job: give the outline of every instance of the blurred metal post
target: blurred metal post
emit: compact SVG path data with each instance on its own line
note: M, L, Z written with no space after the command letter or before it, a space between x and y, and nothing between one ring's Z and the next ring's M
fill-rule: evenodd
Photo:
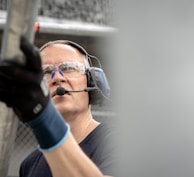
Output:
M15 59L15 61L21 64L25 64L25 60L19 48L19 40L21 35L23 35L32 43L34 39L34 25L36 18L38 10L39 0L10 0L9 5L7 17L7 22L4 31L3 39L2 43L1 58L4 59L11 60ZM4 103L0 103L0 177L7 177L9 166L9 162L14 141L16 132L17 124L17 120L15 115L11 109L6 107Z

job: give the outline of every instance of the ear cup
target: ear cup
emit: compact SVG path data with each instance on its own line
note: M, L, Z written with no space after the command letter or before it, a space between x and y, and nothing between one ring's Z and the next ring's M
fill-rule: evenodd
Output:
M89 87L96 87L97 89L89 92L89 103L92 105L103 104L106 99L110 96L110 89L108 81L105 74L101 68L94 67L90 67L87 72L88 86Z

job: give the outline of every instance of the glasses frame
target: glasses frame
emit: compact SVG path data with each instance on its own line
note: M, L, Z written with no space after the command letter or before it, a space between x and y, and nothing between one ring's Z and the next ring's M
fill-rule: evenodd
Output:
M69 78L74 78L78 77L82 75L85 75L87 71L87 69L84 63L82 63L78 61L66 61L53 65L55 64L46 64L42 66L42 69L46 79L48 81L52 80L54 77L57 70L61 76ZM77 76L70 76L75 70L78 74ZM66 69L66 71L63 70ZM50 66L50 70L49 68ZM73 67L73 71L72 69Z

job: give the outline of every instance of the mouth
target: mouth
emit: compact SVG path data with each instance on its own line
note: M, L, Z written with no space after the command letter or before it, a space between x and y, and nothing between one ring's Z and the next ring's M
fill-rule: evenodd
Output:
M51 95L52 99L55 95L56 97L56 90L52 92Z
M58 87L54 87L51 91L51 94L50 94L52 98L56 96L57 96L57 92L56 91Z

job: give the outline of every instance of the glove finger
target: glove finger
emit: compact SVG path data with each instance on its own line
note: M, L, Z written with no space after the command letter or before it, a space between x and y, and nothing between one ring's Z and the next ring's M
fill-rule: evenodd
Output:
M5 91L10 92L10 90L14 89L16 85L16 83L11 80L4 77L1 77L0 75L0 94L1 92L1 91Z
M13 107L23 107L25 105L30 103L31 102L27 103L26 100L27 100L31 101L33 98L33 94L28 92L28 89L24 88L25 87L19 88L17 86L13 86L7 89L5 88L0 88L0 100L6 103L8 106Z
M11 94L11 98L13 99L13 102L15 98L19 98L19 100L17 102L18 104L24 102L26 105L26 100L29 101L33 101L34 99L38 99L42 93L37 92L39 86L35 86L28 84L17 84L19 83L13 84L12 82L8 82L7 80L2 81L0 78L0 98L4 98L9 97L6 99L9 99ZM29 102L28 104L30 104Z
M15 101L14 95L10 93L7 92L9 91L2 92L1 90L0 92L0 101L4 102L8 107L14 107L16 103L16 101L13 102L14 99Z
M12 64L5 62L0 65L0 80L4 80L8 79L10 83L11 81L13 82L26 84L33 83L39 83L43 76L44 75L39 75L39 73L35 73L30 71L27 71L23 68L19 66L15 66Z
M14 80L16 77L17 79L22 78L20 77L25 74L23 74L24 69L20 68L22 67L17 66L10 62L2 62L0 65L0 77L1 79L6 78L4 79Z
M4 78L3 79L0 75L0 97L1 95L3 99L4 95L6 97L7 95L11 95L12 100L13 99L17 96L22 96L24 92L30 88L28 87L32 87L31 86L30 84L23 84L15 82L14 82L11 80Z
M14 94L10 92L11 93L5 92L7 93L0 94L0 101L4 102L8 107L10 107L14 108L19 107L20 109L23 108L26 103L24 100L25 99L22 99L21 95L17 94Z
M40 71L42 70L41 63L41 59L39 54L39 50L24 37L22 36L20 40L20 47L24 54L25 54L26 58L26 64L27 68L33 71Z

